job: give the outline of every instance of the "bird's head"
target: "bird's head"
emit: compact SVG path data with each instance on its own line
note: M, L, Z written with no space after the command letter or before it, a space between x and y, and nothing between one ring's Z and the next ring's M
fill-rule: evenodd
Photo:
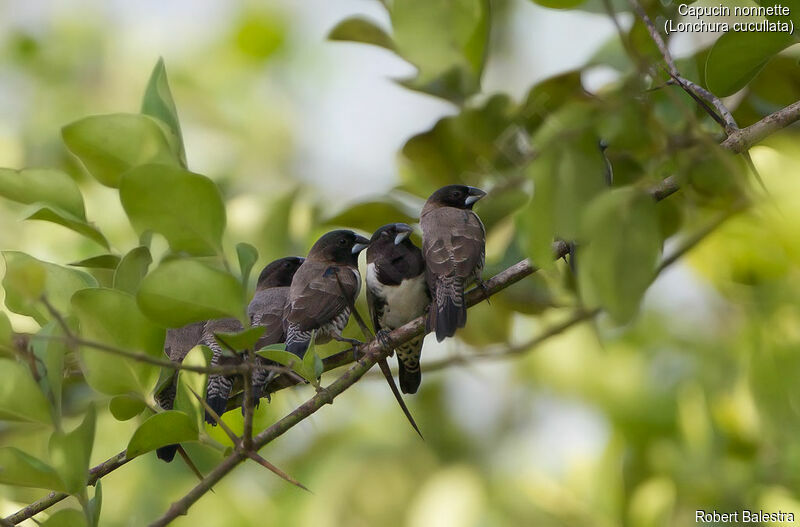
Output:
M413 231L413 229L408 225L404 223L393 223L382 226L373 233L370 242L370 248L380 245L388 244L399 245L409 238Z
M470 210L476 202L486 195L486 192L478 188L464 185L449 185L439 189L428 198L428 202L440 206L445 206Z
M349 230L336 230L327 233L318 239L309 252L308 258L317 260L345 265L357 266L358 254L369 245L370 240Z
M264 268L259 276L256 289L261 290L273 287L286 287L291 285L293 276L305 260L303 257L285 257L273 261Z

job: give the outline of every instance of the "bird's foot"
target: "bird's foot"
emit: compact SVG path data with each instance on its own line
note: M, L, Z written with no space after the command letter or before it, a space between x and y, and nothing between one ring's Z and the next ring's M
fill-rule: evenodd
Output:
M483 298L486 300L487 304L491 305L490 298L489 289L485 282L480 276L476 277L476 282L478 286L481 290L483 294Z
M395 345L391 338L389 337L390 331L382 329L376 332L375 336L385 350L389 350L391 354L395 347Z

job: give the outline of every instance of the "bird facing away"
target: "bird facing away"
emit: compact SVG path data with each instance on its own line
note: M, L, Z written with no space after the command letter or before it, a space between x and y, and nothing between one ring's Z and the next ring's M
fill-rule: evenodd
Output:
M485 251L485 229L479 218L472 210L473 205L487 193L479 189L462 185L449 185L439 189L428 198L422 210L420 222L423 233L423 254L426 265L426 278L433 299L426 323L426 331L435 331L437 340L441 342L444 338L453 336L456 330L466 324L467 310L464 298L465 287L474 281L481 283L480 275L484 265Z
M286 350L302 358L308 347L312 331L316 330L316 343L323 344L333 339L353 343L358 342L342 337L341 333L347 323L351 313L351 308L360 291L361 281L357 262L359 253L368 246L369 240L348 230L336 230L327 233L318 239L309 252L307 257L293 278L284 312L283 326L286 334Z
M252 327L261 326L265 328L265 332L256 344L256 349L285 341L282 323L282 316L292 278L305 259L297 257L285 257L272 262L263 269L257 282L255 295L248 307L248 314ZM239 358L230 357L230 352L226 355L214 337L214 332L237 332L243 330L239 320L230 318L210 321L205 326L202 342L213 350L211 364L234 364L239 362ZM210 407L220 416L225 412L233 383L234 377L215 374L209 376L206 399ZM268 383L274 378L269 370L257 369L252 373L253 398L257 405ZM273 365L275 364L257 356L258 363L262 365ZM211 415L206 415L206 420L211 424L216 424Z
M174 362L181 363L190 350L200 342L205 321L200 321L178 328L167 329L163 352ZM173 410L177 387L176 383L178 371L176 370L166 384L155 396L156 401L163 410ZM172 444L157 449L157 457L167 462L172 461L178 448L178 444Z
M425 277L425 264L421 250L408 238L412 232L411 227L403 223L383 225L372 236L367 252L367 273L366 277L368 305L376 334L384 333L398 328L423 314L431 301ZM420 359L424 336L421 335L395 348L398 360L400 387L405 394L416 393L421 381Z

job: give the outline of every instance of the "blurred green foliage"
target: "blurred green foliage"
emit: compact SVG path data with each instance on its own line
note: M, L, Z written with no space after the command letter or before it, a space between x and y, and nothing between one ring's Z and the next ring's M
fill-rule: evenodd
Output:
M409 138L399 151L399 179L390 193L342 205L292 175L292 128L279 99L253 95L262 75L284 60L303 60L289 13L237 6L221 34L169 71L159 59L147 84L139 69L110 64L104 57L114 32L94 22L67 18L39 33L16 28L0 39L0 62L26 87L29 110L18 138L0 135L0 219L12 228L2 230L5 311L0 313L0 508L5 516L53 489L75 495L51 511L43 525L141 525L153 520L194 484L194 476L180 460L166 465L147 452L179 440L202 473L210 472L231 445L223 431L205 426L196 394L204 390L203 376L180 372L174 411L154 413L153 389L168 375L153 365L88 348L68 349L61 325L109 346L161 358L165 328L224 315L241 318L258 269L276 257L304 253L319 233L339 225L369 233L384 223L415 220L425 198L441 185L463 181L489 190L476 209L487 229L487 276L528 257L543 270L470 310L469 325L445 345L426 342L422 391L408 402L427 439L423 444L408 428L381 381L364 381L260 452L315 492L305 494L249 463L214 487L177 525L588 525L676 526L692 523L695 509L800 511L800 395L795 378L800 372L800 267L797 130L787 129L750 152L770 194L755 190L744 162L717 146L722 134L712 119L655 66L661 57L638 19L597 49L584 65L535 84L521 100L481 90L481 79L492 60L492 35L509 27L501 5L482 0L395 0L378 3L390 25L360 15L342 20L329 32L331 40L374 44L414 65L417 74L399 84L452 104L454 111ZM792 37L732 33L678 61L681 74L723 96L738 93L732 109L742 127L800 98L800 80ZM470 361L470 355L518 346L579 309L596 307L607 312L508 362ZM747 198L755 205L723 225L672 269L656 277L659 260L715 217ZM314 392L310 386L279 392L256 412L255 429L266 428ZM138 457L86 491L87 469L123 450ZM577 277L568 264L551 261L551 241L557 238L577 241ZM321 358L343 349L334 342L314 349L296 370L315 382ZM605 15L604 2L547 0L538 5ZM681 192L656 204L646 190L669 175L681 182ZM642 2L652 19L677 18L675 3ZM612 80L590 90L586 75L599 66L613 72ZM14 355L16 332L34 333L30 355ZM185 361L199 367L208 363L207 349L194 348ZM236 410L224 416L231 429L241 434L243 417ZM628 10L626 2L609 2L615 12ZM58 320L41 300L43 295L64 320ZM362 338L353 321L344 334ZM19 218L49 223L34 227Z

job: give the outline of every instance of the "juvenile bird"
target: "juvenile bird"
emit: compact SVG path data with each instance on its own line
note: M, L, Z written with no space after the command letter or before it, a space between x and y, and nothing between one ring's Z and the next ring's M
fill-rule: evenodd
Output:
M465 287L475 280L482 285L480 275L484 265L485 249L485 229L479 218L472 210L473 205L487 193L479 189L462 185L449 185L439 189L430 196L423 207L420 222L423 233L423 254L426 265L426 279L433 299L426 322L426 331L435 331L438 342L454 335L457 328L464 327L467 316L467 309L464 300Z
M167 329L163 352L174 362L181 363L190 350L200 342L205 321L200 321L178 328ZM173 410L176 394L176 383L178 371L176 370L155 396L156 401L163 410ZM178 448L177 443L158 448L156 452L158 458L171 463Z
M285 341L282 323L282 316L292 278L305 259L297 257L285 257L272 262L263 269L258 279L255 294L248 307L248 314L252 326L261 326L265 328L265 332L256 344L256 349ZM225 354L214 336L214 332L227 332L232 333L242 331L241 323L237 319L230 318L209 321L204 329L202 343L212 349L212 365L238 363L240 359ZM209 376L206 399L209 405L220 416L224 413L233 384L234 377L214 374ZM274 377L273 372L263 369L257 369L252 373L253 397L257 404L270 380ZM274 364L258 356L258 364L267 365ZM216 424L211 415L206 415L206 420L211 424Z
M425 264L421 250L408 238L412 232L411 227L403 223L383 225L372 235L367 252L367 299L375 331L379 335L395 329L424 314L426 308L430 302L430 296L425 278ZM420 358L424 336L421 335L395 348L398 360L400 387L405 394L416 393L421 381Z
M348 230L336 230L327 233L318 239L309 252L307 257L293 278L284 312L283 325L286 336L287 351L302 358L308 347L312 331L316 330L316 342L322 344L334 339L355 344L360 342L342 337L341 333L347 323L351 313L351 308L360 291L361 279L358 269L358 254L369 245L369 240Z

